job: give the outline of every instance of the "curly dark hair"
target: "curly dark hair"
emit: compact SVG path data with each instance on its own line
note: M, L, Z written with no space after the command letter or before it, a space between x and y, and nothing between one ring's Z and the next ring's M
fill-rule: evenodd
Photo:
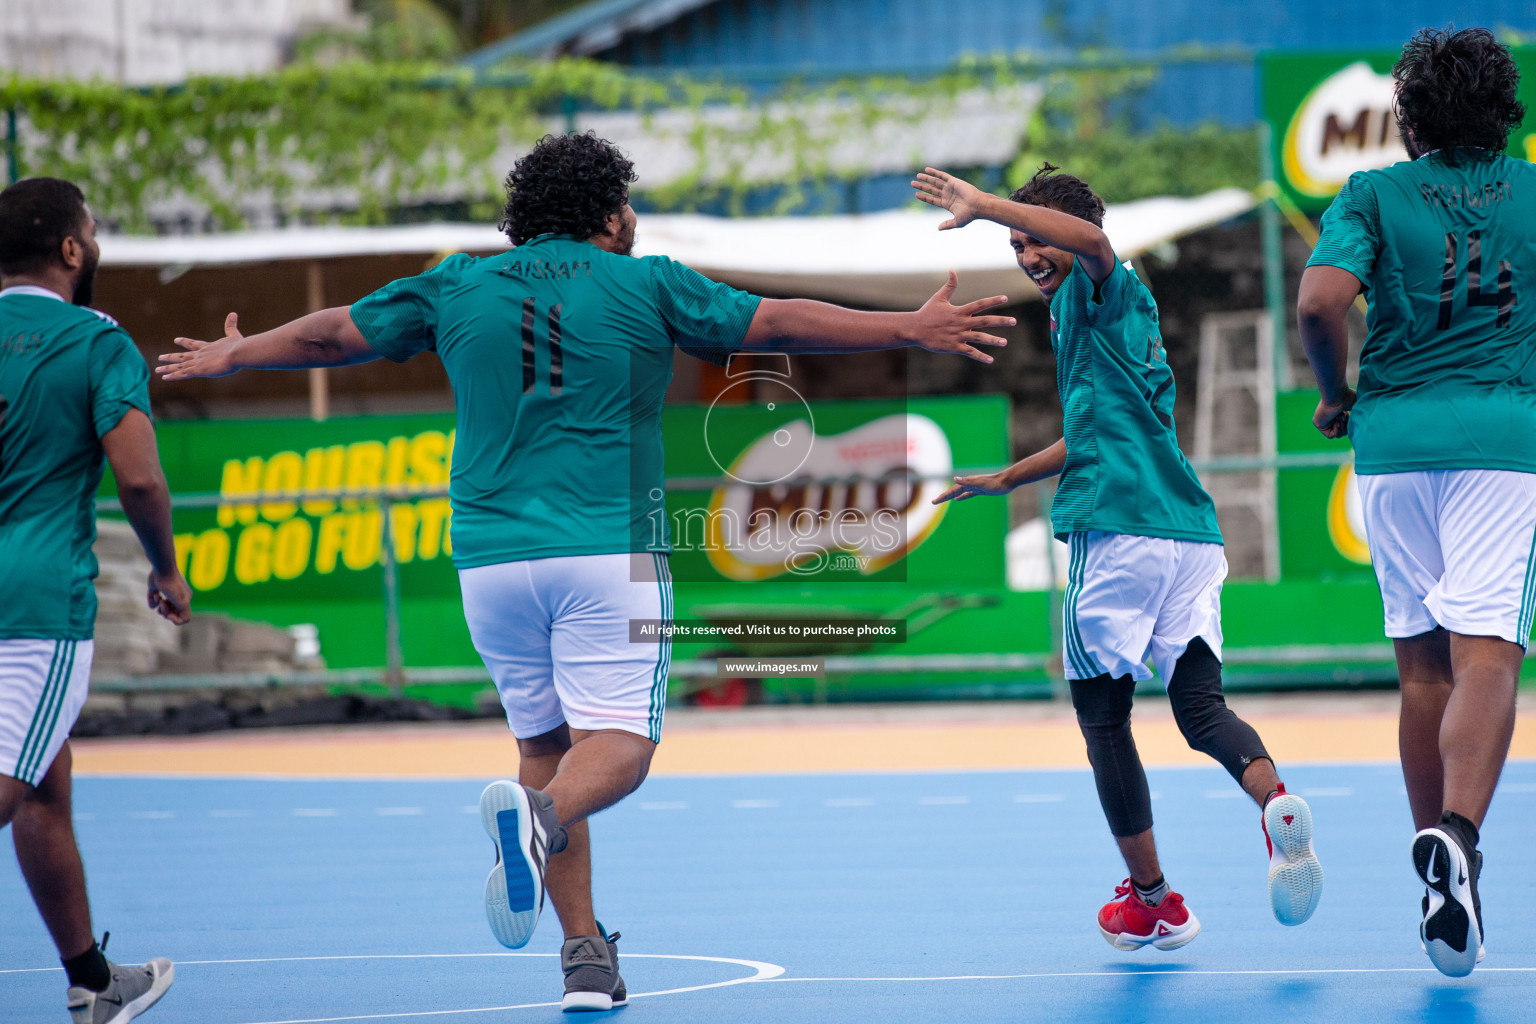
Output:
M515 246L545 233L569 235L584 240L601 233L609 216L621 211L629 200L629 185L637 180L632 163L614 144L589 132L566 135L545 135L528 154L518 160L505 181L507 199L500 226Z
M1046 162L1025 184L1011 193L1008 198L1013 202L1048 207L1079 218L1102 228L1105 204L1082 179L1070 174L1060 173L1059 167Z
M1525 107L1516 97L1520 74L1509 52L1485 27L1460 30L1424 28L1410 39L1393 69L1398 125L1405 140L1410 130L1420 149L1453 151L1459 148L1476 148L1499 152L1505 150L1510 133L1524 119Z

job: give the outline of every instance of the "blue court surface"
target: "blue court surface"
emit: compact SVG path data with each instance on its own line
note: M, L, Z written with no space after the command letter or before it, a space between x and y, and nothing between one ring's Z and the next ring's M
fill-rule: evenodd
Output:
M1484 833L1487 960L1468 980L1442 978L1421 953L1415 932L1420 894L1408 855L1411 828L1397 767L1369 765L1291 769L1288 782L1313 805L1326 886L1318 914L1300 929L1277 925L1265 900L1266 859L1256 811L1218 768L1151 772L1165 872L1205 926L1196 942L1176 952L1116 952L1098 935L1093 915L1123 875L1086 771L660 778L594 821L599 917L621 933L621 967L635 998L617 1019L654 1022L1069 1021L1077 1022L1376 1021L1512 1022L1536 1020L1536 877L1536 762L1511 764ZM95 778L77 782L77 809L98 926L114 932L108 953L123 963L163 954L178 962L176 985L145 1021L208 1024L317 1021L524 1022L560 1020L559 926L549 909L528 949L508 954L489 936L479 894L494 853L475 813L478 781L301 781ZM0 862L0 1021L65 1021L64 979L13 860Z

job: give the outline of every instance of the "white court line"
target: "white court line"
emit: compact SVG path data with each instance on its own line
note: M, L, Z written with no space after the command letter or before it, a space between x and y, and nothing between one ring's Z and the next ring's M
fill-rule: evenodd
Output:
M1497 789L1507 792L1516 792L1525 793L1536 792L1536 783L1509 783L1505 784L1501 784Z
M296 808L291 811L294 816L305 817L333 817L338 815L338 810L330 808Z
M210 817L219 818L242 818L254 816L255 811L246 809L215 809L208 812Z
M383 816L415 816L424 814L424 809L421 807L380 807L376 809L376 814Z
M1020 803L1038 803L1063 802L1066 797L1062 794L1018 794L1013 797L1013 802Z
M940 796L938 797L923 797L918 800L919 805L928 806L936 806L959 805L970 803L970 796Z
M676 810L684 810L688 809L688 803L684 801L644 801L640 803L640 810L653 811Z
M775 979L785 972L783 967L765 962L736 958L689 955L644 954L625 953L625 959L658 959L724 963L750 968L756 973L748 977L642 993L630 993L629 999L654 997L720 988ZM294 962L370 960L504 958L557 958L557 953L475 953L471 954L415 954L290 957L195 961L180 961L177 966ZM500 1012L528 1008L559 1007L559 1001L487 1007L387 1013L250 1022L245 1024L328 1024L345 1021L380 1020ZM63 968L0 970L0 974L57 971Z
M128 815L131 819L144 820L161 820L175 818L175 813L171 811L159 810L145 811L132 812Z
M1171 967L1162 969L1086 972L1051 972L1020 974L901 977L777 977L750 980L779 983L847 983L862 982L881 983L1051 979L1060 978L1109 978L1160 975L1173 977L1208 976L1361 974L1394 973L1417 973L1440 974L1434 967L1313 969L1191 970L1181 970ZM1492 971L1514 973L1534 973L1536 967L1494 967L1478 969L1479 973Z
M1219 790L1207 790L1204 794L1205 798L1210 799L1218 799L1241 798L1246 796L1247 794L1240 790L1224 789Z
M1300 795L1304 797L1347 797L1354 795L1354 789L1350 787L1314 787L1301 790Z
M462 813L469 814L479 814L480 812L478 805L463 805L461 808Z
M831 808L872 806L876 802L872 799L868 798L828 798L823 801L824 806Z
M778 799L743 799L741 800L734 800L730 803L733 808L748 809L759 809L776 808L782 805Z

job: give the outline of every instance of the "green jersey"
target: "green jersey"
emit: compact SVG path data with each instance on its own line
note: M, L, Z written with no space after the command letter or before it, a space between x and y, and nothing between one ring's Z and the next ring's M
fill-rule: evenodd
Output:
M569 236L543 235L504 254L480 260L457 254L421 276L395 282L352 305L350 315L377 352L397 362L429 349L439 354L453 387L458 417L450 489L454 565L461 568L544 557L668 550L660 409L672 374L674 346L720 364L740 346L760 301L663 257L621 257Z
M45 288L21 287L0 291L0 596L0 639L91 639L97 606L93 584L98 568L92 549L95 538L94 498L102 476L104 456L100 440L134 407L149 414L148 367L129 336L105 314L70 304Z
M1308 264L1345 269L1361 281L1368 302L1367 335L1361 355L1358 398L1348 422L1359 474L1425 470L1492 469L1536 472L1536 167L1501 154L1462 150L1453 158L1442 152L1351 176L1322 219L1321 238Z
M1078 260L1051 300L1051 344L1057 360L1057 382L1062 404L1067 455L1050 513L1057 536L1092 530L1198 542L1223 543L1212 502L1177 443L1174 421L1175 383L1165 359L1155 300L1127 263L1118 263L1097 289Z

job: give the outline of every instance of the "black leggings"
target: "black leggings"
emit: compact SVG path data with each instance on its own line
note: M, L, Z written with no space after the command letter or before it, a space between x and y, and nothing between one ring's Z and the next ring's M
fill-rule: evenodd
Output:
M1129 726L1134 682L1128 675L1115 679L1105 674L1088 680L1070 680L1073 703L1086 743L1102 807L1114 836L1128 838L1152 827L1149 787ZM1269 757L1257 733L1226 706L1221 687L1221 664L1204 640L1196 637L1177 661L1168 690L1174 718L1190 747L1214 758L1239 782L1251 761Z

